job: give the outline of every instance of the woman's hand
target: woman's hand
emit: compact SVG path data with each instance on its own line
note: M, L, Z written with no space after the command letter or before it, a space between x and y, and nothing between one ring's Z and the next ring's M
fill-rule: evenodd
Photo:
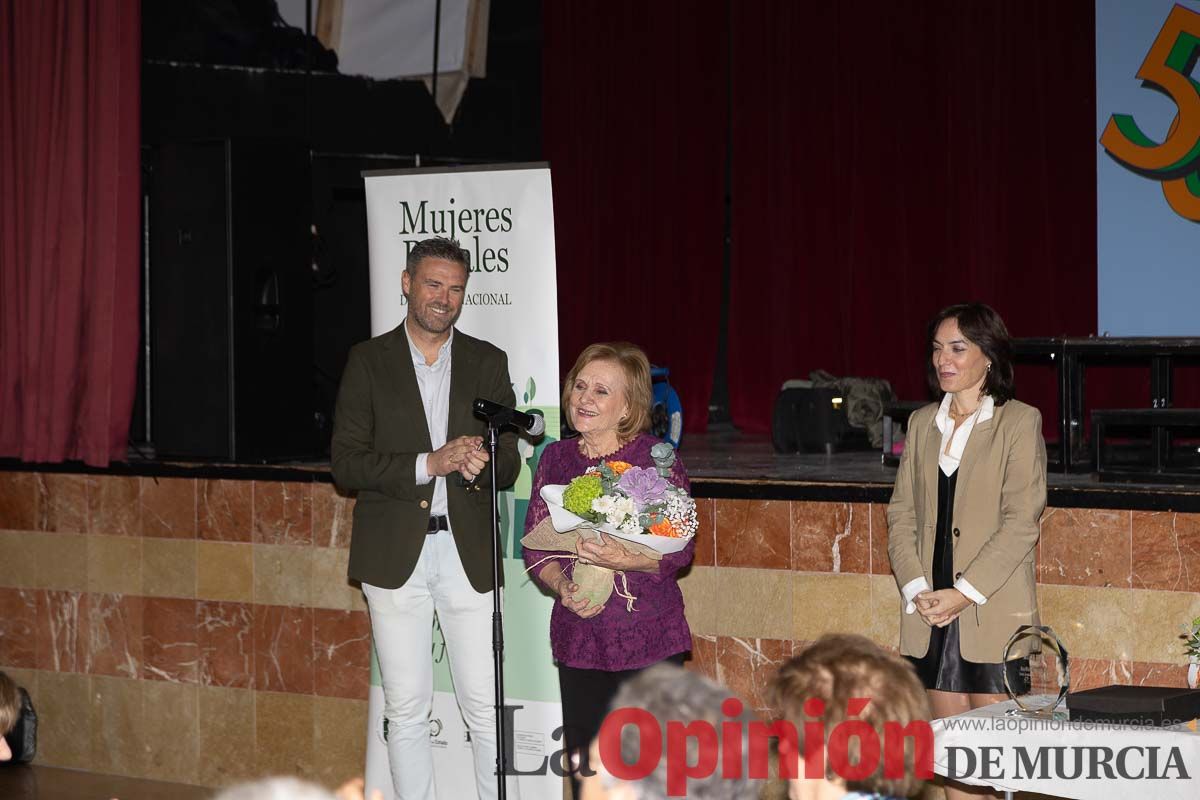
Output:
M945 627L958 618L963 611L973 603L957 589L950 588L940 590L920 593L914 600L918 612L921 616L930 626Z
M586 619L596 616L604 610L604 605L592 606L587 598L574 599L574 593L579 590L579 586L564 575L554 586L555 591L559 595L564 606L582 618Z
M543 583L560 597L562 604L567 608L584 619L596 616L604 610L604 605L592 606L587 599L575 599L574 594L579 590L579 586L568 578L563 572L560 564L556 561L551 561L537 574Z
M618 538L605 536L598 531L599 541L581 538L576 547L580 563L592 564L614 570L623 571L658 572L658 561L648 556L633 552L624 547Z

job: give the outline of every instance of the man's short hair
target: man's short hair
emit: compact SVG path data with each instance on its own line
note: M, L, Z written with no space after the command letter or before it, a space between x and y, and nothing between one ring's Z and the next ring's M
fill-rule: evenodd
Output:
M458 240L442 237L434 237L420 241L408 252L406 265L406 269L411 276L415 276L416 268L422 260L429 258L448 261L460 264L470 277L469 254L459 244Z
M875 730L882 744L885 737L884 723L898 723L902 728L912 722L930 719L930 710L926 693L911 664L899 656L885 650L864 637L850 634L830 634L823 637L781 667L769 687L769 698L776 715L794 724L798 737L798 752L804 754L804 722L820 719L826 736L847 718L850 701L855 698L868 698L870 703L853 718L867 722ZM905 798L917 793L924 781L916 776L914 748L905 747L903 776L889 777L885 775L885 759L881 757L875 771L864 779L847 781L847 790ZM859 763L861 741L857 736L849 739L847 758L850 763ZM824 711L819 718L806 715L804 705L810 699L821 700ZM835 778L830 762L826 757L827 780Z
M678 722L687 725L693 722L707 722L720 732L722 722L738 723L742 734L743 767L738 777L725 776L721 759L710 777L688 779L686 796L695 800L750 800L758 797L763 781L750 778L744 761L749 752L748 741L749 722L755 717L747 710L738 717L725 716L721 704L735 696L730 690L700 675L671 664L658 664L640 673L622 685L611 705L611 709L633 708L644 709L657 721L664 733L664 752L648 777L630 785L639 800L668 800L667 771L668 767L665 748L667 722ZM620 731L621 757L625 764L637 764L643 744L637 725L627 724ZM698 763L698 739L688 736L686 764ZM610 787L617 781L605 772L604 783Z
M14 680L5 673L0 670L0 736L6 735L14 729L21 715L22 702L20 689Z

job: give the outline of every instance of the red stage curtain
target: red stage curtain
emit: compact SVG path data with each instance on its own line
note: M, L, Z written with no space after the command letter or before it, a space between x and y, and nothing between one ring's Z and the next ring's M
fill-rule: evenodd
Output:
M1001 312L1014 336L1088 335L1096 326L1094 12L1092 0L991 0L866 0L854 3L797 3L790 0L748 0L732 4L733 237L729 343L729 385L734 423L748 431L768 430L772 403L782 381L821 368L840 374L887 377L904 400L924 398L925 323L939 307L959 300L983 300ZM1018 394L1053 416L1054 396L1049 375L1018 384Z
M710 0L666 0L662 2L575 0L543 4L544 150L553 172L558 272L559 342L564 375L587 343L608 340L630 340L644 347L653 363L671 367L671 381L681 396L687 430L704 430L715 362L723 255L724 191L727 103L726 80L727 4Z
M134 393L138 332L139 241L140 7L138 0L14 0L0 6L0 455L45 463L74 459L101 466L124 456Z

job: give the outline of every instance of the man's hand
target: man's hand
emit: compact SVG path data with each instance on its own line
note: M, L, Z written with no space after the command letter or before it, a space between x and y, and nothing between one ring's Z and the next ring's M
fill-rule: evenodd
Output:
M482 447L482 440L480 440L480 447L467 452L458 470L465 481L469 482L474 481L477 476L481 473L490 457L486 449Z
M940 590L920 593L914 600L918 612L930 626L945 627L955 620L972 602L957 589L949 588Z
M447 442L444 446L429 454L426 464L426 471L433 477L444 477L453 471L460 471L467 460L467 455L473 451L477 450L482 442L482 436L461 436Z

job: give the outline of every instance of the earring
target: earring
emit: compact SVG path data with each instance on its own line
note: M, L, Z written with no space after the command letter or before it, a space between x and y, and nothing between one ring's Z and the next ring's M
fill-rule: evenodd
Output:
M990 362L989 362L986 367L986 371L989 372L990 372L992 367L992 363Z

